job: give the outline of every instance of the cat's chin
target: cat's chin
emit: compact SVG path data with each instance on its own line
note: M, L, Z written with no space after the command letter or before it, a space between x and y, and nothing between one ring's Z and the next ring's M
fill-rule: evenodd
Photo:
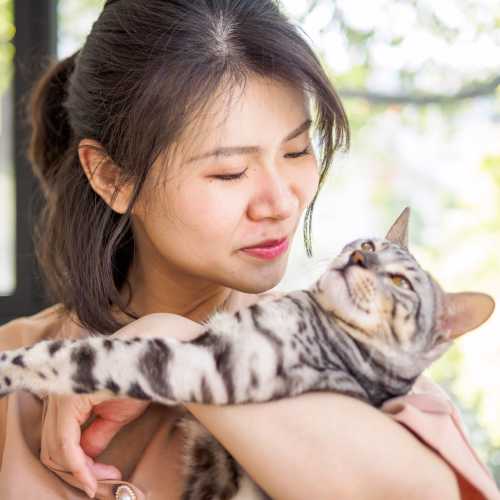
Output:
M350 289L350 285L345 274L340 270L331 269L328 275L327 279L323 281L320 294L320 301L326 309L332 313L342 324L348 330L359 330L367 335L374 333L379 325L373 322L374 315L370 309L369 305L364 306L355 300Z

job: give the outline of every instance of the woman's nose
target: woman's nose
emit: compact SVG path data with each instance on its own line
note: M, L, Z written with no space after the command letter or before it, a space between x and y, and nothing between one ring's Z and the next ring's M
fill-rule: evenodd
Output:
M293 183L275 170L260 177L254 198L251 200L249 208L249 218L256 220L266 218L285 219L294 215L298 209L300 204L298 196L293 187Z

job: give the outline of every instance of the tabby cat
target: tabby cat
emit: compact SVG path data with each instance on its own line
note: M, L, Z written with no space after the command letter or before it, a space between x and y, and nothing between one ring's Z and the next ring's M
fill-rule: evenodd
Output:
M0 392L4 395L21 388L36 393L91 393L104 390L113 395L152 400L169 406L192 402L223 405L252 402L263 402L295 396L310 391L332 391L350 395L379 408L389 398L407 394L420 374L450 346L452 340L486 321L494 309L493 298L481 293L445 293L431 276L420 267L407 248L409 208L405 208L384 238L359 239L346 245L316 282L306 289L291 292L276 299L254 304L233 313L217 311L206 323L204 332L194 340L184 342L171 338L138 338L128 339L93 337L77 340L52 340L0 354ZM184 500L269 498L214 438L187 413L180 423L186 434Z

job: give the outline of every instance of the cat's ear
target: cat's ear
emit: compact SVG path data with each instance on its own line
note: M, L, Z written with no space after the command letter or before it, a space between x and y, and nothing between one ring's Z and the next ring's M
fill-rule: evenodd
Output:
M406 207L399 216L393 224L384 238L397 244L406 249L408 249L408 225L410 213L410 208Z
M494 299L487 294L474 292L463 292L459 293L444 293L443 312L438 327L444 334L447 341L458 337L478 327L486 321L494 311L495 305Z

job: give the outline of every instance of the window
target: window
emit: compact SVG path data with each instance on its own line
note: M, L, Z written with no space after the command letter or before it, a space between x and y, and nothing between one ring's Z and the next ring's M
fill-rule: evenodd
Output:
M39 196L38 185L31 172L31 166L26 156L30 131L22 115L25 99L33 83L46 68L47 61L65 57L82 46L88 33L103 7L105 0L0 0L0 324L17 317L32 314L49 305L44 295L35 260L32 238L34 215L33 200Z
M15 192L13 154L13 129L12 125L13 99L13 70L14 48L13 40L15 31L12 0L1 0L0 5L0 199L2 204L0 212L0 296L10 296L14 291L16 286L15 259Z
M45 66L48 58L56 55L56 0L0 0L0 109L1 113L0 130L0 324L20 316L33 314L48 304L42 292L35 262L32 238L33 216L33 199L39 195L37 183L31 173L31 166L26 155L30 131L23 115L25 100L33 83Z

